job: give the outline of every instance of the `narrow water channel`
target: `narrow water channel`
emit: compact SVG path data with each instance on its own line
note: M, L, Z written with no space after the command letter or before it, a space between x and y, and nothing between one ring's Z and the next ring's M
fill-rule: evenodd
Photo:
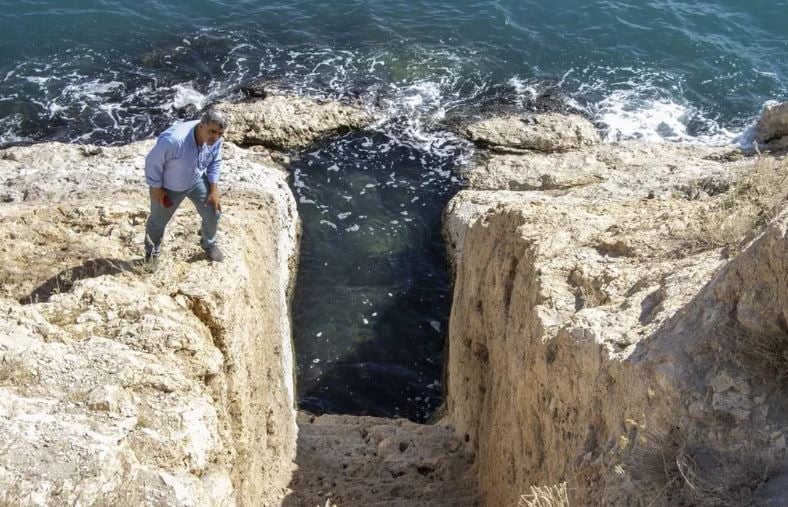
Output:
M451 301L450 287L440 229L442 209L460 186L454 172L457 154L463 150L461 143L439 135L432 139L422 136L415 142L405 134L375 129L348 135L303 156L291 166L293 188L298 199L303 226L301 253L293 310L300 407L312 412L404 417L423 422L440 403L443 347Z

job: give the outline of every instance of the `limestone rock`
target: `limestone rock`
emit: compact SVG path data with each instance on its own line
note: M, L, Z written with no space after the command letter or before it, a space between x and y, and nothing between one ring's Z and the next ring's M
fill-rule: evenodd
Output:
M547 156L536 154L508 155L492 155L485 163L475 167L467 176L468 185L472 188L480 190L558 190L601 182L605 177L607 166L595 157L594 153L576 151L567 153L557 153Z
M523 116L511 116L488 119L469 125L465 130L465 134L471 141L495 148L522 150L535 150L545 152L558 152L581 149L599 143L600 139L593 125L587 120L577 115L565 115L553 113L543 113Z
M508 154L491 154L478 158L476 163L465 169L464 175L470 189L475 190L449 202L444 215L444 235L451 265L456 263L455 255L462 251L462 243L467 226L487 210L514 202L530 202L533 207L555 196L567 194L588 202L636 202L648 199L689 201L702 200L725 193L731 188L734 182L744 178L753 166L753 162L730 156L730 149L666 144L660 145L635 141L597 145L577 152L542 154L538 153ZM612 253L621 248L615 247L617 239L600 240L599 248ZM660 222L648 226L659 227ZM677 223L673 227L683 227Z
M758 143L766 143L779 140L788 135L788 101L783 103L767 105L764 110L756 125L755 134L755 138Z
M222 183L224 211L219 239L228 256L221 265L208 263L198 246L199 219L195 213L178 213L167 229L160 268L151 275L140 264L148 202L143 175L144 157L152 144L151 140L115 148L98 148L49 143L0 151L0 185L20 190L20 200L0 206L0 416L0 447L3 457L0 478L0 503L16 505L218 505L274 503L284 494L295 449L294 385L288 306L296 248L297 218L295 202L279 169L258 164L258 155L226 143ZM259 421L268 420L277 430L271 434Z
M114 191L122 195L131 190L145 187L144 170L145 157L154 144L153 139L117 147L98 147L57 143L43 143L28 147L14 147L0 151L0 188L6 189L1 195L5 202L40 201L61 201L108 195ZM220 183L222 190L268 187L273 181L283 185L286 174L267 152L244 150L227 141L223 143L223 169Z
M305 413L299 413L299 449L304 450L297 455L298 469L293 478L292 485L293 492L287 496L283 505L320 506L327 505L327 499L334 505L383 505L422 506L449 505L459 507L481 505L475 478L474 459L463 441L455 436L451 428L441 424L418 424L402 419L330 415L316 417Z
M95 388L88 394L87 404L89 409L107 412L117 413L121 411L121 406L125 400L126 396L122 387L115 385L106 385Z
M225 137L229 141L242 145L259 145L282 150L291 150L303 148L323 138L363 127L372 122L372 116L360 108L333 102L320 103L308 98L283 95L269 95L263 100L236 104L230 103L222 103L215 106L228 116L229 124Z
M702 502L740 504L760 492L764 470L778 470L786 452L775 443L785 436L783 392L787 371L784 356L788 310L788 265L785 260L788 220L783 181L788 177L788 161L775 158L742 159L726 149L625 142L592 146L573 154L487 154L466 172L471 187L451 199L444 216L444 234L456 274L449 334L447 374L447 419L476 449L480 483L487 505L513 505L530 486L568 482L575 505L691 504L702 501L676 468L664 469L665 460L694 460L696 476L711 486ZM757 226L737 230L736 243L743 251L733 257L715 235L735 217L743 220L754 200L773 196ZM541 176L552 174L555 184L545 185Z

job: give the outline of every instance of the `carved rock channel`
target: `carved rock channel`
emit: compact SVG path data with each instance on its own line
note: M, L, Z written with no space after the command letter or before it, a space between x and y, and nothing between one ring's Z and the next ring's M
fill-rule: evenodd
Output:
M527 151L540 123L507 120L484 123L482 146L497 145L467 172L471 187L456 196L446 210L444 232L455 277L447 361L446 406L439 424L420 425L401 420L296 414L289 309L297 253L298 217L283 171L270 162L283 156L227 143L225 153L226 212L220 234L227 261L213 266L199 253L196 216L183 213L169 226L165 257L155 274L138 266L147 198L142 189L142 163L151 141L111 149L46 144L0 151L0 187L4 188L0 224L0 503L27 505L515 505L537 486L567 492L572 505L734 505L756 501L784 503L788 316L788 209L785 202L786 160L772 153L749 159L735 150L632 142L603 144L571 122L576 142L560 145L561 154ZM499 155L504 140L514 138L521 153ZM545 137L560 139L559 120L552 117ZM519 132L497 135L491 129L516 125ZM309 140L336 129L310 129Z

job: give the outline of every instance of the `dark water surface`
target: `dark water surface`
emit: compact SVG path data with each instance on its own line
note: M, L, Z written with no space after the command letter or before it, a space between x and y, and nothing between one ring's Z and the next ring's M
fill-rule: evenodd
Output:
M293 183L304 222L304 241L294 313L301 405L312 410L395 415L424 419L440 400L441 357L450 297L439 233L440 211L459 184L452 171L471 156L471 147L444 131L445 119L489 106L528 110L548 94L552 106L576 109L594 120L607 139L630 138L707 143L747 142L747 130L767 100L788 100L788 0L766 2L651 0L568 0L563 2L446 0L410 2L381 0L261 2L252 1L70 0L0 1L0 145L48 140L116 144L151 137L182 116L184 106L239 99L238 85L256 77L278 80L283 87L316 97L352 99L383 112L383 120L367 129L316 148L293 163Z
M401 415L418 421L426 418L440 401L443 342L451 298L440 231L441 211L459 184L451 174L456 156L462 154L462 143L447 141L437 153L407 144L381 133L366 132L349 136L325 148L308 154L292 166L304 227L303 242L295 300L294 323L299 371L299 389L302 408L313 411L379 415Z

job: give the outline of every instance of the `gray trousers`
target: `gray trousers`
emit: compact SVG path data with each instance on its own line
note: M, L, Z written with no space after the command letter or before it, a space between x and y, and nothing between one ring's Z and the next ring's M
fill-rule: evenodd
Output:
M185 191L176 191L164 189L172 202L172 206L166 208L158 202L151 202L149 218L146 223L145 253L159 254L163 235L167 224L185 198L189 198L195 206L202 219L201 232L201 247L206 251L215 243L215 239L221 214L213 205L205 202L209 193L209 185L207 177L203 176L194 186Z

